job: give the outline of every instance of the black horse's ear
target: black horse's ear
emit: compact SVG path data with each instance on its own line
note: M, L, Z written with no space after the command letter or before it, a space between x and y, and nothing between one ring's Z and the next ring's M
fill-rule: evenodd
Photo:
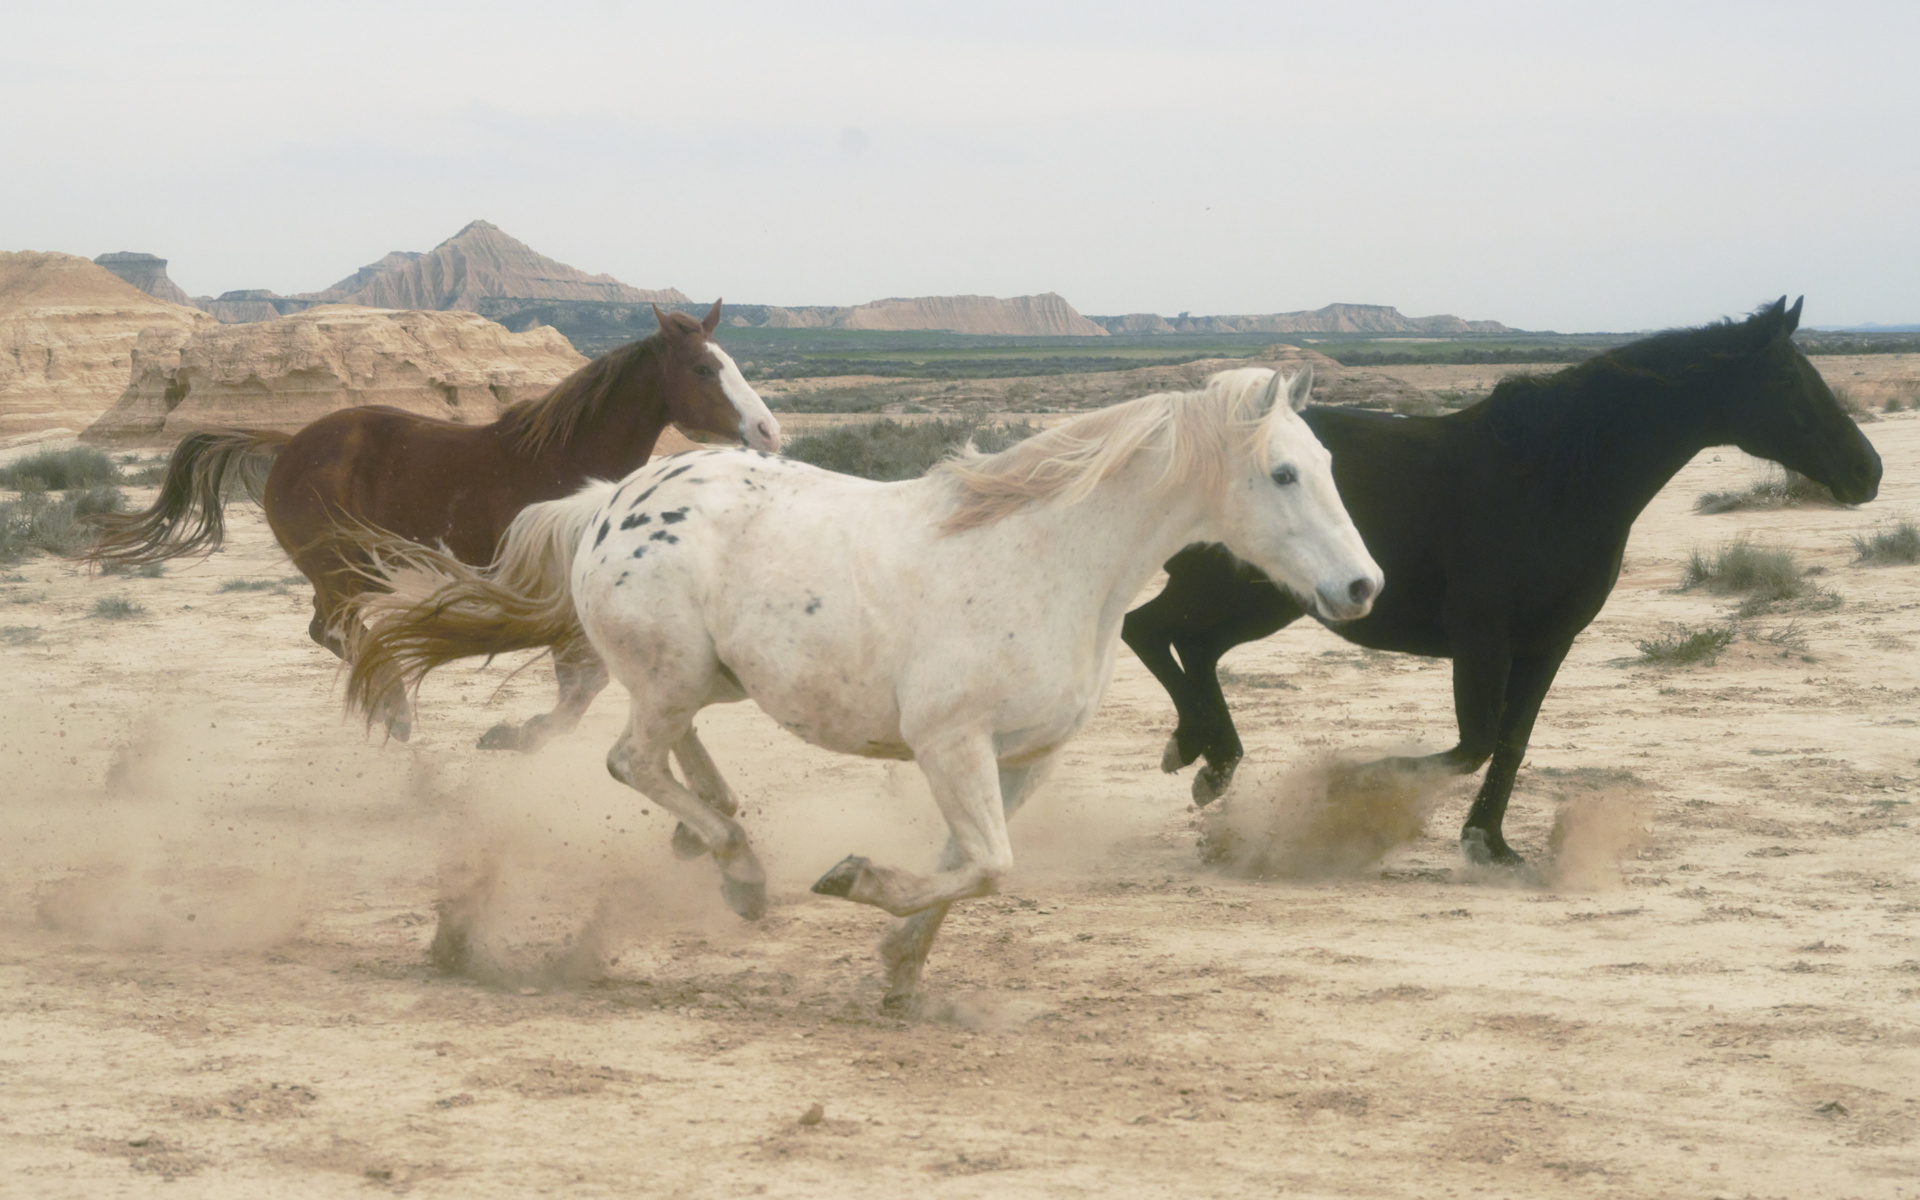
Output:
M716 299L709 312L700 324L707 335L711 336L717 328L720 320L722 309L721 299Z
M1783 333L1790 337L1799 327L1804 300L1804 296L1797 298L1791 308L1786 312Z

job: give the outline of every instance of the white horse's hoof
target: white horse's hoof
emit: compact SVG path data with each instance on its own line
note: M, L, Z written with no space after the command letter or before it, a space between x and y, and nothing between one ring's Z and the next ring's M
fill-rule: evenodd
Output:
M763 917L767 909L767 894L764 882L738 881L723 875L721 885L722 895L729 908L744 920L757 921Z
M812 887L813 893L847 898L861 871L867 867L869 861L862 856L850 855L821 877Z

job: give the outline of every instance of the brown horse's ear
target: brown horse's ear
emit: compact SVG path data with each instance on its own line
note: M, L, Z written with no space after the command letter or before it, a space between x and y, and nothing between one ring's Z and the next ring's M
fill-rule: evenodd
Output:
M1783 331L1785 335L1790 336L1795 332L1799 326L1804 299L1804 295L1796 299L1792 307L1786 312Z
M710 310L701 323L703 329L707 335L711 336L717 328L720 320L722 309L721 299L716 299Z
M656 319L657 325L661 333L667 332L668 325L665 316L659 308L657 304L651 304L650 306Z

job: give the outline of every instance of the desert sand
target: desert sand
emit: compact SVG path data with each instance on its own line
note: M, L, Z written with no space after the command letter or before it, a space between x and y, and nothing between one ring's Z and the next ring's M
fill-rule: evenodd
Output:
M1101 716L1013 826L1018 865L1001 895L958 908L932 957L930 1011L914 1022L883 1017L874 944L887 918L806 889L848 851L924 862L940 831L916 771L810 749L745 705L707 710L702 735L742 797L775 893L767 919L747 926L723 909L710 865L671 857L668 818L608 778L601 764L624 714L615 688L576 731L529 758L472 749L482 729L552 703L546 665L460 665L429 679L412 744L382 744L342 717L332 660L306 639L307 592L248 508L227 551L150 578L95 578L43 557L0 573L0 760L7 768L0 844L0 1193L25 1196L602 1195L1897 1197L1920 1194L1920 895L1913 799L1920 772L1920 568L1854 566L1848 538L1920 508L1920 418L1900 414L1867 426L1888 467L1875 505L1695 516L1694 497L1751 482L1760 468L1731 448L1701 454L1641 517L1613 600L1576 645L1538 724L1506 830L1537 868L1518 874L1465 868L1453 841L1474 781L1442 785L1421 831L1360 866L1323 824L1280 825L1271 858L1292 875L1245 879L1202 864L1186 780L1157 770L1172 710L1140 664L1124 656ZM1442 748L1453 742L1448 663L1364 652L1306 624L1230 655L1230 691L1251 756L1226 804L1255 815L1310 798L1327 757ZM1687 553L1741 536L1794 549L1841 605L1755 617L1713 666L1641 666L1634 643L1678 623L1725 622L1735 601L1676 589ZM448 977L427 962L437 903L458 897L482 914L484 977ZM89 615L103 595L144 607L127 621Z

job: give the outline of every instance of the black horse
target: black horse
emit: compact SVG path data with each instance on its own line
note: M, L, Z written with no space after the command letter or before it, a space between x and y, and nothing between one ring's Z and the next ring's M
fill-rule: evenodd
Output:
M1451 659L1459 744L1439 755L1395 761L1465 774L1493 760L1460 836L1469 860L1518 864L1502 836L1502 819L1538 710L1573 640L1599 612L1616 580L1632 522L1663 485L1701 449L1727 443L1810 476L1849 504L1874 499L1883 471L1877 454L1791 339L1802 309L1781 299L1745 320L1658 334L1549 376L1510 378L1474 407L1436 418L1398 417L1339 408L1308 408L1303 417L1331 452L1337 488L1387 583L1368 617L1329 628L1360 646ZM1218 659L1231 647L1270 635L1304 614L1296 601L1218 546L1192 546L1169 560L1166 590L1124 618L1123 638L1168 690L1180 718L1162 763L1169 773L1206 756L1192 794L1203 805L1224 791L1244 751L1215 675Z

